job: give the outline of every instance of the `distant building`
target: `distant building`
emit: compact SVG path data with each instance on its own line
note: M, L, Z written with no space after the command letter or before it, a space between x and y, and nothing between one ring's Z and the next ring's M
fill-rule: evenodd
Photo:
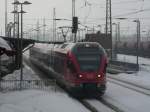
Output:
M98 32L96 33L86 34L85 39L85 41L97 42L101 44L105 49L111 49L112 47L112 43L110 35L109 34L107 38L106 35L106 34Z
M85 37L85 41L93 42L97 42L101 44L105 49L106 50L109 57L111 56L112 42L111 36L109 34L106 38L106 34L104 33L96 32L98 33L94 33L86 34Z

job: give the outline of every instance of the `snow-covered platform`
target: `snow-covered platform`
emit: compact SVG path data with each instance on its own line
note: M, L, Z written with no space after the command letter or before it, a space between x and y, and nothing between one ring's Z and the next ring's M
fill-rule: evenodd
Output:
M150 78L150 59L146 58L139 57L139 71L129 74L127 73L123 73L112 75L113 74L108 74L108 77L110 77L124 81L138 86L141 87L145 88L146 89L150 89L150 80L149 82ZM117 58L118 58L119 61L123 61L132 63L136 63L136 56L123 55L119 54Z

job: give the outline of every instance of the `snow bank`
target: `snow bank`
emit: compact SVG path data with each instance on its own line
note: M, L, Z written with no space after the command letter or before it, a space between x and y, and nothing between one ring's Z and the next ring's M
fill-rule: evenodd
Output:
M147 89L150 89L150 73L145 71L140 71L138 72L133 74L129 74L123 73L116 75L112 75L108 74L108 76L113 77L117 79L118 79L128 82L132 83L141 87L143 87Z

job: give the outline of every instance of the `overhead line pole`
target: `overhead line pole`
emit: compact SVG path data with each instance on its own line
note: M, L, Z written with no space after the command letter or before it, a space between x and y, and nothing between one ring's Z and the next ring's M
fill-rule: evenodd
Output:
M14 31L13 31L13 36L15 38L17 37L18 38L17 34L18 35L18 31L17 31L18 30L18 25L17 24L18 24L18 21L20 21L18 20L18 14L17 13L14 13ZM14 4L14 11L18 11L18 5L17 4ZM17 0L14 0L14 3L17 2ZM19 40L19 39L18 39Z
M75 16L75 0L72 0L72 21L73 23L73 19ZM72 33L72 36L75 43L77 39L76 38L76 33ZM73 30L73 25L72 28Z
M113 58L113 54L112 43L112 14L111 7L112 3L111 5L111 0L106 0L106 38L110 38L111 40L111 56L110 54L111 60ZM110 36L111 37L108 36L109 34Z
M53 12L53 41L55 41L56 37L56 11L54 7Z
M43 20L43 40L46 41L45 32L46 34L46 28L45 17Z
M55 42L56 40L56 11L54 7L53 12L53 37L52 41ZM52 54L51 60L52 62L53 69L55 69L55 60L54 55L56 55L51 52ZM54 44L52 48L53 50L54 46Z
M7 0L5 0L5 36L7 36L7 27L8 17L7 6L7 2L8 4Z
M40 37L39 39L40 35L40 31L39 24L39 19L37 22L37 30L36 28L37 34L37 40L41 41L40 40Z

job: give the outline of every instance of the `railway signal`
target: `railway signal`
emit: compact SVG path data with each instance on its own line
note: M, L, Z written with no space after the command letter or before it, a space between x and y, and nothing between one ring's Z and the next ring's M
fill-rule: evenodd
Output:
M72 33L77 33L78 27L78 17L73 17L72 26Z

